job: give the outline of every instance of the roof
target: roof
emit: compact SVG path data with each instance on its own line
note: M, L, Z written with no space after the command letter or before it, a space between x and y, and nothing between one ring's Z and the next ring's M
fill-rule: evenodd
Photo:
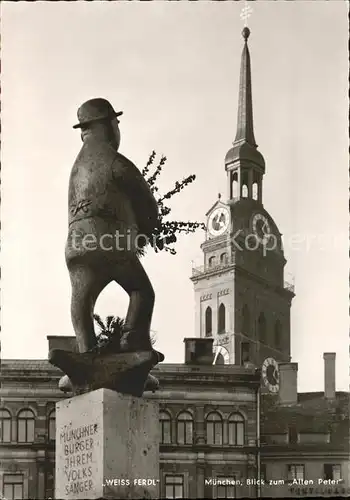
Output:
M235 385L247 385L256 388L260 385L260 374L253 368L245 368L241 366L231 365L216 365L173 363L159 363L151 371L160 381L160 383L165 385L174 384L179 385L187 383L200 384L204 383L223 388ZM2 381L9 380L14 380L19 381L48 378L57 379L62 376L62 371L50 364L48 360L22 360L15 359L11 360L2 360L0 373Z
M249 50L247 42L251 31L245 27L242 33L244 39L244 43L241 60L237 120L237 131L233 146L226 155L225 160L226 166L236 161L247 161L254 164L259 167L264 173L265 169L265 164L264 159L260 152L256 149L257 145L255 140L253 126L253 111L252 96L251 73L251 66Z
M233 147L228 151L225 157L225 166L235 162L239 160L241 163L245 161L250 163L249 165L253 164L260 167L264 173L265 171L265 161L261 153L254 147L247 143L243 143L237 144L234 143Z
M291 430L297 433L331 433L333 442L344 443L344 436L349 437L349 392L336 392L336 397L332 400L325 398L323 392L298 393L298 402L294 404L281 405L277 396L267 394L262 396L262 416L261 420L262 430L262 434L271 434L286 433Z

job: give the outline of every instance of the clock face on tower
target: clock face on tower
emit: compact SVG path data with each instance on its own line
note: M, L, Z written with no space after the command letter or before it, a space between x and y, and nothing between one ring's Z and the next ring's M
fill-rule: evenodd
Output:
M278 392L279 388L279 379L278 364L274 358L268 358L264 360L262 367L262 379L265 385L270 392L274 393Z
M208 219L208 231L212 237L219 236L225 233L229 226L229 210L225 207L216 207L210 215Z
M253 216L252 223L252 228L254 233L259 241L263 242L266 241L271 233L271 229L267 218L263 215L259 213L257 213Z

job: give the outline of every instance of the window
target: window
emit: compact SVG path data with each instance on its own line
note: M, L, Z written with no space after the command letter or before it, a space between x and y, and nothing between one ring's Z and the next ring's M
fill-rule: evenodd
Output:
M280 321L278 319L275 324L274 335L274 341L276 349L281 347L281 330L282 330Z
M215 412L212 412L207 416L206 421L206 438L207 444L212 445L222 445L223 441L223 423L221 415Z
M252 186L252 195L254 200L258 200L258 183L256 182L254 182Z
M178 415L177 420L177 444L193 444L193 418L191 413L187 412L183 412Z
M55 494L55 465L48 462L47 467L47 473L46 490L46 494L45 498L49 499L53 499Z
M232 198L237 198L238 196L238 177L237 172L235 172L232 177Z
M54 410L49 414L48 423L48 437L49 441L55 441L56 429L56 423L55 414L55 410Z
M243 306L242 315L242 332L246 334L249 334L250 332L250 318L249 309L247 305L245 305Z
M288 444L288 434L286 433L276 433L274 434L265 434L264 436L266 444L272 445L275 444Z
M0 442L6 443L11 441L11 415L9 411L7 410L0 410Z
M240 446L244 445L244 417L240 414L236 413L229 416L228 422L228 437L230 445L240 445Z
M225 321L225 307L223 303L221 303L218 310L218 333L224 333L226 328Z
M339 464L324 464L324 480L340 480L341 478L341 465Z
M220 255L220 264L223 265L227 264L228 262L228 257L226 252Z
M18 442L34 442L34 436L35 420L34 413L30 410L23 410L18 413L17 419L17 426L18 434L17 436Z
M215 265L215 256L211 256L208 261L209 267L214 267Z
M330 441L330 434L328 433L317 433L310 432L306 433L299 433L298 440L299 443L305 443L309 444L318 443L329 443Z
M164 411L161 411L160 414L161 439L160 442L162 444L169 444L172 442L171 421L171 417L168 412Z
M166 474L165 477L165 498L167 499L184 498L184 476L182 475L174 475Z
M24 494L23 475L21 474L4 474L3 479L3 497L7 500L21 500L24 498Z
M225 478L223 477L217 477L216 480L216 498L219 499L226 499L235 498L236 496L235 486L233 483L234 480L236 480L236 477Z
M266 468L267 470L266 464L262 463L260 465L260 479L264 480L262 481L267 481L267 475Z
M265 344L266 342L266 321L264 313L260 313L258 321L258 338L260 341L261 342Z
M302 464L289 464L288 467L288 480L291 481L295 479L299 479L304 480L305 474L305 466Z
M298 441L298 434L295 425L290 425L288 428L288 442L291 444L296 444Z
M242 342L241 345L241 363L242 365L245 363L250 361L250 346L249 342Z
M206 309L205 314L205 335L206 337L210 337L212 334L212 310L210 306L209 305Z
M248 170L244 169L241 169L241 194L242 198L247 198L249 195L249 191L248 187L250 184L249 179L249 175Z

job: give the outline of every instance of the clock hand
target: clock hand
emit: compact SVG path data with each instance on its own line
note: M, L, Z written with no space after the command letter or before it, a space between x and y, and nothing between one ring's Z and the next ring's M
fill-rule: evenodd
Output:
M275 379L276 385L279 381L279 375L277 367L276 369L275 367L273 373L273 378Z

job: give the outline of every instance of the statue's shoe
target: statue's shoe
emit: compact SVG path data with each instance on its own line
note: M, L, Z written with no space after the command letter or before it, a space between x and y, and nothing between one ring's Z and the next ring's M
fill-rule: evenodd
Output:
M158 379L149 373L145 383L144 391L150 391L154 392L158 390L160 385ZM59 381L59 388L62 392L66 393L73 392L73 386L68 376L64 375Z
M153 393L159 389L159 382L157 378L150 374L149 373L145 384L144 391L152 391Z
M69 391L71 385L73 393L77 394L94 390L101 388L108 388L125 394L129 394L138 397L142 396L150 370L160 361L164 359L164 356L156 351L131 352L121 353L97 353L93 352L81 353L70 352L59 349L52 349L49 354L49 359L50 363L59 368L67 375L68 380L64 377L60 380L59 385L60 389L65 392ZM157 384L152 377L150 386L154 388Z
M73 386L68 376L66 375L64 375L59 381L59 385L58 383L59 389L63 392L67 393L69 392L73 392Z

